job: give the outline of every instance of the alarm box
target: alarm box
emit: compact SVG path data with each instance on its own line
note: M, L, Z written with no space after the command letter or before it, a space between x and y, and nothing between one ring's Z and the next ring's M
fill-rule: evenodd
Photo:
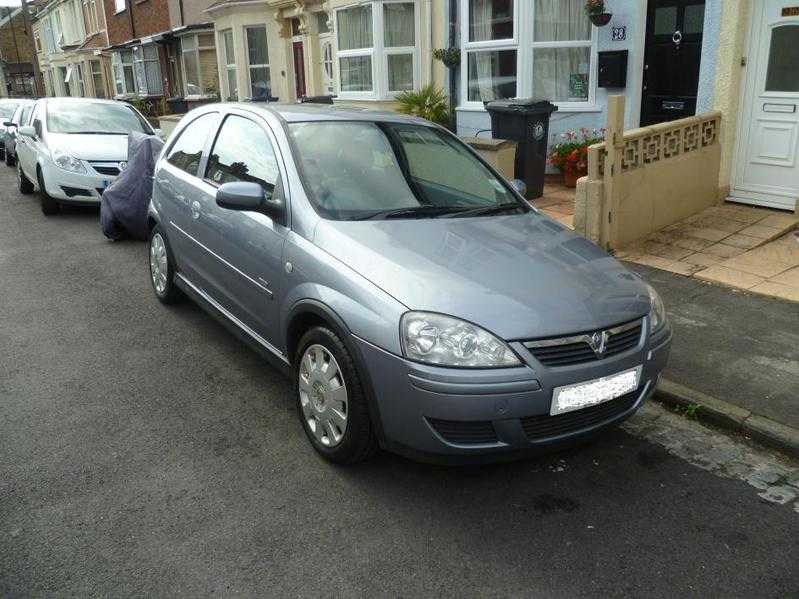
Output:
M628 50L619 50L617 51L604 51L598 53L598 87L607 88L622 88L626 87L628 55Z

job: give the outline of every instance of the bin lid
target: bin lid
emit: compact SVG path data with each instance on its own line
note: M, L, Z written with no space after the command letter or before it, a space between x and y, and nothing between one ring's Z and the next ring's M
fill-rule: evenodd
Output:
M531 114L551 113L557 111L558 107L549 100L534 98L515 98L513 99L495 100L486 104L486 110L496 112Z

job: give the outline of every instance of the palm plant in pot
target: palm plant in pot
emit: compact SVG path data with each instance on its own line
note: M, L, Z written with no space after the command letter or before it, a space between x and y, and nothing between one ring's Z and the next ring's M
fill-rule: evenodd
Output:
M578 179L587 174L588 164L588 147L604 140L605 129L582 128L578 131L569 130L563 133L558 137L559 141L552 146L549 156L549 162L556 167L564 174L564 186L574 188Z
M607 25L610 21L613 14L606 12L604 0L586 0L585 9L591 21L595 26L600 27Z

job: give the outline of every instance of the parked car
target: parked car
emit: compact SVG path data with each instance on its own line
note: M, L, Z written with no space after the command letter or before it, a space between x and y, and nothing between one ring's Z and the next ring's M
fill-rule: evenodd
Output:
M7 132L7 128L5 122L10 120L19 104L19 100L6 98L4 99L0 99L0 160L4 159L5 155L5 144Z
M28 124L31 112L34 104L34 100L22 99L19 103L10 120L4 121L3 126L5 130L5 134L3 142L6 165L10 167L16 164L16 144L18 128Z
M103 191L126 166L129 132L135 131L153 135L154 130L143 116L130 104L115 101L77 98L47 98L36 101L30 119L30 124L19 128L17 138L17 167L19 190L23 193L33 193L35 182L40 191L42 212L47 215L58 213L61 204L99 204Z
M155 297L168 304L187 294L292 377L300 421L314 449L333 462L354 462L368 457L379 446L415 457L451 460L489 459L512 453L538 450L584 437L633 414L653 391L667 359L672 334L657 293L605 252L530 206L519 192L456 137L429 122L405 116L310 105L215 104L190 111L169 138L157 164L149 220L149 262Z

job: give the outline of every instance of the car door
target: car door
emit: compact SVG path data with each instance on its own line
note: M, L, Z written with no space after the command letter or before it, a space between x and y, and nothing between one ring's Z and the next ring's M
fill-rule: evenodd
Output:
M244 111L231 111L223 121L210 152L204 174L203 191L199 196L200 215L193 215L192 231L213 260L213 268L209 274L215 299L240 321L271 343L277 343L279 307L282 291L282 258L284 242L288 231L286 226L257 211L235 211L219 207L216 202L216 190L225 183L241 181L258 183L269 193L285 197L283 163L274 134L266 123L256 116Z
M16 150L19 166L24 174L33 181L35 181L35 168L31 167L35 164L34 152L35 153L34 139L29 136L17 135L17 148ZM31 125L36 119L40 119L42 103L37 103L34 107L29 122L24 123L24 125Z
M180 272L194 284L204 289L209 285L208 269L212 262L207 254L197 242L195 236L193 215L198 213L199 203L197 199L201 192L200 168L207 154L207 149L217 129L220 116L218 112L212 111L195 116L178 134L165 151L154 178L154 204L159 213L162 226L171 246Z

